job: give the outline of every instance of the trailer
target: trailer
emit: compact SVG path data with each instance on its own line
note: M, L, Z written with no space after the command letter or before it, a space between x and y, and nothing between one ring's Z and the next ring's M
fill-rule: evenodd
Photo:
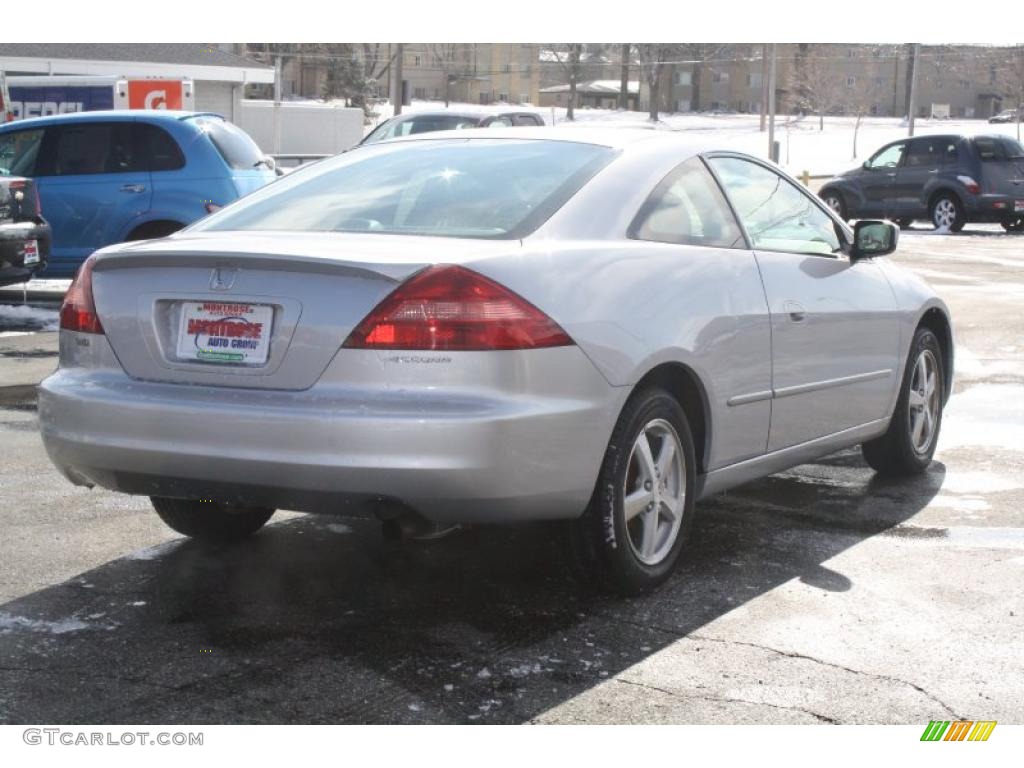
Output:
M191 79L134 79L111 76L9 76L4 78L0 72L0 122L78 112L117 109L168 109L193 111L195 107L194 85Z

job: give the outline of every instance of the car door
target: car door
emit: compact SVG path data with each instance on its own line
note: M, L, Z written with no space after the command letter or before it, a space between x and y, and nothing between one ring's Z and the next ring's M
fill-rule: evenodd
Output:
M909 217L926 215L925 204L925 189L934 184L938 177L948 148L952 142L949 137L931 136L909 140L903 163L898 167L894 191L895 205L894 214L899 217Z
M847 234L814 197L767 165L746 157L719 155L709 159L750 239L760 271L770 313L772 360L772 403L768 451L783 449L886 417L897 375L899 331L894 295L880 267L869 258L852 262L843 251Z
M898 169L902 164L907 145L905 140L885 146L865 163L859 181L864 202L863 207L858 213L860 217L894 217L896 209L895 191Z
M135 143L132 128L135 121L99 122L56 124L47 128L41 160L37 165L37 183L45 215L52 227L53 243L49 274L69 275L92 251L119 240L129 231L133 222L149 210L151 199L150 176L135 156Z

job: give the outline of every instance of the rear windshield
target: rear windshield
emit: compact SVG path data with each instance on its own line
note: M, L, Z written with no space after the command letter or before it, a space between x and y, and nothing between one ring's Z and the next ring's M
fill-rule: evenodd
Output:
M234 169L253 169L264 163L264 155L252 139L243 131L235 125L215 118L197 117L192 120L210 139L228 166Z
M424 115L402 120L394 120L382 125L367 136L362 143L365 145L392 138L415 134L477 127L481 119L471 116L447 115Z
M975 145L980 158L984 161L993 162L1024 159L1024 148L1017 140L1010 138L980 137L975 139Z
M560 141L514 140L450 140L405 142L355 150L320 164L292 178L287 177L193 226L195 231L262 230L387 233L515 240L534 231L617 153L608 147Z

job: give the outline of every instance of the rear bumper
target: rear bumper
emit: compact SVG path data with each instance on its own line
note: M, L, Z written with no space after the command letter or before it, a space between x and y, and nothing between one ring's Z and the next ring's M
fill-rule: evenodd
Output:
M43 441L52 460L73 483L98 485L126 493L187 498L205 498L301 511L358 513L380 500L401 502L437 522L480 522L578 517L588 503L609 435L625 392L607 385L580 350L572 347L523 353L543 356L578 393L573 397L529 392L410 390L321 385L299 392L258 391L140 382L113 368L62 368L39 387L39 414ZM100 359L110 352L102 336L90 339ZM62 343L76 342L76 334L62 334Z
M1024 188L1017 194L986 194L971 196L967 202L967 210L968 218L974 222L995 222L1012 221L1024 216L1024 211L1015 211L1015 204L1017 200L1024 201Z
M39 224L31 222L0 224L0 286L27 280L46 267L50 249L51 230L48 224ZM39 261L35 264L26 265L24 261L25 253L25 242L35 240L38 244Z

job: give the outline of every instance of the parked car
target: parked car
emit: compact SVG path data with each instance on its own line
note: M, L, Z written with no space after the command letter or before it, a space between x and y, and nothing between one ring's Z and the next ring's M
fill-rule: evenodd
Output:
M1013 138L998 135L978 136L936 135L901 140L885 145L859 167L835 177L820 188L819 195L838 216L845 219L881 217L895 220L905 227L919 219L929 219L936 227L958 232L969 222L1000 222L1007 231L1024 231L1024 148Z
M545 125L543 119L538 113L529 111L511 111L495 113L457 112L447 110L435 112L418 112L396 116L381 123L362 139L360 146L403 136L437 131L484 127L504 127L519 126L532 127Z
M0 156L0 286L27 281L46 267L50 249L50 227L41 215L39 199L33 182L28 179L3 175L3 158Z
M314 512L373 512L397 530L421 531L440 524L561 519L574 564L623 593L650 588L666 578L680 557L698 499L858 443L871 467L889 476L923 472L932 458L952 377L953 353L949 311L926 282L881 256L893 251L900 231L890 222L862 221L852 230L809 192L769 163L670 132L522 129L459 131L395 140L321 161L164 240L111 246L88 259L68 293L61 314L61 365L39 390L41 433L51 459L72 482L150 496L157 513L176 531L201 538L236 539L256 532L278 508Z
M48 275L70 277L92 251L112 243L163 237L276 178L271 162L242 130L214 114L185 112L128 110L66 114L0 125L0 162L10 173L33 178L53 233L52 252Z
M989 118L988 121L990 124L1005 123L1012 123L1017 121L1017 111L1013 109L1007 109Z

